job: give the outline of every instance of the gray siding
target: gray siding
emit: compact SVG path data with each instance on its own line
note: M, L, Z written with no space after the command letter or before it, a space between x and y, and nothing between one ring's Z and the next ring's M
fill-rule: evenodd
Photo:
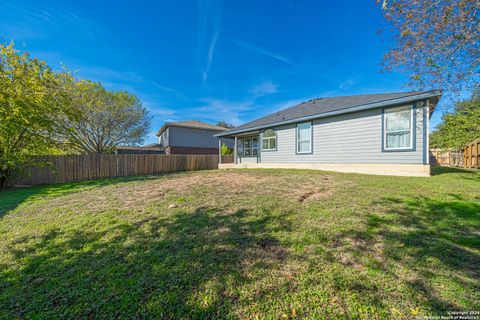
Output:
M218 138L213 136L219 133L219 131L212 130L200 129L177 127L173 126L168 128L169 132L169 146L186 147L218 148ZM234 144L233 139L229 139L221 138L231 149Z
M424 164L424 119L423 115L427 107L421 108L417 103L416 116L416 140L414 151L391 152L382 152L382 108L319 119L313 121L313 154L296 154L295 136L296 132L296 124L291 124L273 128L277 131L277 151L261 151L261 162L266 163L282 162L331 163L382 163Z

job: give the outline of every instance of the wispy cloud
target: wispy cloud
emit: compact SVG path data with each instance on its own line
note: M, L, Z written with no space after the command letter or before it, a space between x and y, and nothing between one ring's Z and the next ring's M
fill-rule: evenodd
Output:
M360 82L360 76L357 75L347 79L341 83L340 82L339 89L342 90L350 90L352 87Z
M200 100L201 104L200 106L189 110L189 116L192 117L202 118L213 122L217 122L223 120L233 124L238 125L244 122L242 115L250 110L254 107L254 100L237 101L233 101L218 99L205 98Z
M202 83L205 84L208 79L214 58L217 45L220 33L221 15L221 3L216 0L198 0L197 47L197 63L198 63L202 78Z
M52 10L36 5L10 1L0 0L0 5L2 9L0 12L0 30L5 36L14 38L23 41L29 39L43 39L54 33L68 35L65 39L74 42L78 42L78 40L85 40L99 44L103 43L106 38L107 31L104 26L95 21L83 18L68 10Z
M295 67L300 68L300 66L285 57L281 55L262 48L258 46L248 43L242 41L232 40L231 42L235 45L239 47L243 48L256 53L270 57L277 60Z
M209 72L212 64L213 58L214 53L219 34L219 31L216 31L213 35L209 46L206 65L203 71L202 72L202 78L204 84L207 81Z
M278 86L271 81L265 81L254 87L250 90L250 93L254 96L252 97L256 98L267 95L276 93L277 91Z

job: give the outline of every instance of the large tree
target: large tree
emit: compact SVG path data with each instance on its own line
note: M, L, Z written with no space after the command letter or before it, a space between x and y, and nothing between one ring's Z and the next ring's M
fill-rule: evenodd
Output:
M9 45L0 45L0 188L4 187L8 178L20 173L28 166L39 163L32 159L32 155L43 155L49 153L57 144L59 126L65 119L74 116L70 110L68 97L63 90L54 72L41 60L31 58L27 53L22 53L15 49L13 43Z
M151 118L136 96L124 91L108 91L99 83L83 80L78 81L67 75L63 77L64 86L69 93L72 101L72 105L78 116L75 120L67 122L64 142L66 146L82 153L104 153L113 152L117 145L135 145L143 143L145 137L149 130Z
M453 112L447 113L444 115L442 121L431 134L431 143L432 147L453 150L462 150L466 144L480 138L480 92L478 92L473 94L472 98L461 102L457 103Z
M384 62L387 70L398 70L408 72L412 80L410 84L419 89L426 89L439 88L454 92L465 90L474 90L478 87L480 67L480 27L479 23L480 11L480 1L476 0L376 0L382 7L385 18L392 24L395 37L394 46L385 56Z

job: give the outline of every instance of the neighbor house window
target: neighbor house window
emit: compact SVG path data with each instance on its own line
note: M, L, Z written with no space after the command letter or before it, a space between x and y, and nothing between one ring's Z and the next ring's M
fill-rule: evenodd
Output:
M384 136L385 150L394 150L411 149L413 144L413 134L412 130L413 126L413 106L404 106L406 107L401 107L386 109L384 112Z
M264 131L262 137L262 151L267 151L276 150L276 132L272 129L268 129Z
M311 122L309 122L305 123L297 124L296 131L297 144L296 149L297 147L297 153L311 153L312 151L312 126Z

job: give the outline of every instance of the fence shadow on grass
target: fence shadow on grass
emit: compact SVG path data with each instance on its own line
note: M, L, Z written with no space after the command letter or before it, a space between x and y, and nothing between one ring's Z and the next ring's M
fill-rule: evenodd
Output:
M192 212L179 212L172 218L167 219L160 216L151 216L133 224L112 225L109 230L97 231L88 225L69 233L53 229L39 239L22 239L27 243L31 243L27 249L9 252L17 259L25 259L25 267L17 271L0 272L0 318L42 318L67 316L71 318L123 318L206 319L235 317L232 310L242 293L235 290L253 279L245 275L245 267L262 261L258 268L266 268L285 259L287 253L271 235L272 229L271 219L275 219L274 225L282 219L278 215L272 218L267 216L254 220L250 219L248 210L242 209L228 214L216 208L201 207ZM283 223L281 228L286 229L287 225Z

